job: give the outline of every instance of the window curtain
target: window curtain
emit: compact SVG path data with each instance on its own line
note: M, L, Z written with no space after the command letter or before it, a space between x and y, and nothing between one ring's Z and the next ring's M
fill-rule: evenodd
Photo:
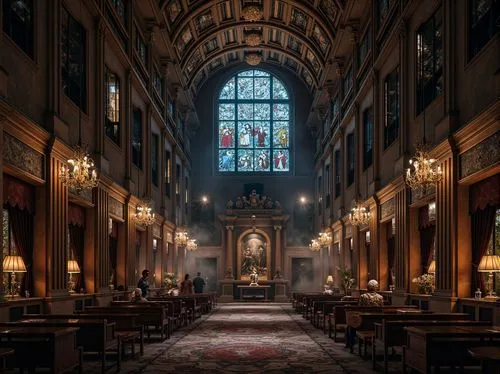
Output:
M22 209L8 205L7 206L8 212L11 225L13 238L18 252L17 254L21 256L24 262L27 271L26 272L21 283L20 291L20 295L24 296L26 291L30 292L30 294L33 294L33 281L32 277L33 257L33 216L28 209Z
M472 251L472 286L471 293L473 294L477 288L485 290L484 278L483 274L479 273L477 270L482 257L486 254L489 242L495 222L496 211L500 204L500 173L471 186L470 191L470 205L471 227Z
M84 274L84 236L85 231L83 226L79 226L71 224L68 225L70 240L70 247L73 253L72 254L77 262L80 268L80 273L75 275L75 291L80 293L80 290L85 289Z
M435 232L435 222L430 221L429 214L429 206L427 205L419 208L419 226L420 238L421 260L421 272L422 274L426 273L432 259L433 252L434 248Z
M117 266L117 254L118 244L117 229L118 229L117 225L115 221L113 221L112 224L112 228L109 239L109 253L113 279L113 283L115 290L117 287L117 278L116 274Z

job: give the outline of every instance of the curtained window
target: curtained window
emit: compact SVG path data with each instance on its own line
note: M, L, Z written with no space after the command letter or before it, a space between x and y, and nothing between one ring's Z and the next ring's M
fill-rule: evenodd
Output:
M472 272L471 295L479 288L484 291L485 289L485 274L477 272L477 268L482 258L489 250L493 253L498 252L498 240L500 225L498 214L500 207L500 173L471 186L469 193L470 200L469 205L470 206L472 251ZM497 280L496 284L500 284Z
M84 271L85 225L85 210L84 208L74 204L68 204L68 229L69 247L68 260L75 260L77 263L81 273L71 274L71 278L75 283L74 292L81 292L85 290Z
M23 296L26 295L26 291L33 295L33 282L32 275L33 259L34 207L34 187L16 179L4 174L3 189L3 213L2 217L3 237L3 255L17 255L21 256L26 268L26 273L16 273L16 280L19 284L19 294ZM10 280L3 283L7 285Z

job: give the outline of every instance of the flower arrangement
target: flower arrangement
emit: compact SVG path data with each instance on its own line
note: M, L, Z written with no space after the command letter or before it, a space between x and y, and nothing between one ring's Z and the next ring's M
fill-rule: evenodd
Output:
M340 269L338 266L336 270L340 271L341 285L341 287L345 295L351 294L350 293L350 292L355 283L355 279L353 276L353 274L351 269Z
M416 283L418 287L418 292L421 294L430 294L434 291L435 283L435 279L433 274L429 273L425 273L417 277L412 280L412 283Z
M176 288L177 288L177 286L179 281L176 274L174 273L170 273L166 272L168 273L164 273L164 277L163 284L166 289L169 290Z

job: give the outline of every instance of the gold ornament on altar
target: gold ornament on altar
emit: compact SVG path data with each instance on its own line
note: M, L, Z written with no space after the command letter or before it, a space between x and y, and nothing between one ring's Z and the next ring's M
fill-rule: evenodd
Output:
M417 148L415 156L409 160L410 167L406 171L405 181L409 187L415 190L423 189L424 190L434 185L440 181L442 177L442 172L440 168L437 164L437 160L430 157L430 153L423 148Z
M351 224L351 225L356 226L365 225L369 223L370 218L370 214L365 207L359 206L361 205L356 204L356 206L354 207L349 215L349 220Z
M254 22L260 21L263 17L264 13L262 7L261 7L257 5L246 5L242 10L242 15L243 19L247 21Z
M261 44L262 40L262 38L260 34L256 33L251 33L246 36L246 41L247 45L252 46L250 47L255 47Z
M256 66L260 64L261 60L261 56L259 54L255 53L252 53L247 55L246 60L247 63L252 66Z
M147 200L141 200L136 207L135 220L137 224L145 226L149 226L153 224L155 221L155 214L152 209L151 202Z
M61 167L60 174L60 178L63 183L67 185L68 188L72 188L79 192L86 189L92 189L98 185L98 180L97 173L94 167L94 162L82 146L75 146L74 156L67 160L67 165Z

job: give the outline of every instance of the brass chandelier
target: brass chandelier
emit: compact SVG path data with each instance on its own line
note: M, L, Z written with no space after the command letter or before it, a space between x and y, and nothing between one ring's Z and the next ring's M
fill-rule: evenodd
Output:
M63 183L67 185L68 188L72 188L78 192L88 189L92 189L98 185L98 180L97 173L94 166L94 162L92 159L81 145L81 139L79 145L75 146L74 153L72 157L66 161L67 166L62 165L60 172L60 178Z
M317 240L321 246L326 247L330 246L332 243L332 237L330 233L328 232L321 232L323 233L319 233L319 236Z
M154 224L155 220L155 214L153 210L151 202L143 198L139 203L136 208L135 219L136 223L140 225L146 226L150 226Z
M354 208L352 208L351 212L349 215L349 220L352 226L360 226L368 224L370 219L370 214L365 207L363 207L358 204L356 204Z
M261 34L257 33L254 32L249 34L246 37L246 41L247 45L251 47L255 47L261 44L262 40Z
M189 251L194 251L198 248L198 244L196 243L196 239L189 239L186 245L186 250Z
M180 231L175 233L175 243L180 246L185 246L187 245L189 240L190 240L187 231Z
M415 156L409 160L410 167L406 171L406 175L405 179L408 186L415 190L422 189L426 189L439 182L442 177L442 172L440 168L437 164L437 160L430 157L430 154L422 146L419 150L418 147Z
M247 21L254 22L260 21L263 17L263 8L258 5L246 5L242 10L242 15L243 19Z
M318 240L316 239L312 239L310 244L309 245L310 250L315 251L320 251L321 247L321 246Z
M255 53L251 53L247 55L246 60L247 63L252 66L256 66L260 64L261 60L261 56L259 54Z

